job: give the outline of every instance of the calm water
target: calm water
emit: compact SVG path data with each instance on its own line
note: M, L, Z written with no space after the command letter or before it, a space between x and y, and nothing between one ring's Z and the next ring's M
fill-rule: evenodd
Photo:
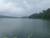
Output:
M4 34L4 33L8 33L9 35L13 35L11 34L16 33L18 37L19 38L28 38L26 37L30 38L28 37L35 38L50 38L50 21L48 20L36 19L25 19L17 18L19 19L15 18L14 19L12 18L0 18L0 36ZM32 36L31 37L31 35L32 35Z

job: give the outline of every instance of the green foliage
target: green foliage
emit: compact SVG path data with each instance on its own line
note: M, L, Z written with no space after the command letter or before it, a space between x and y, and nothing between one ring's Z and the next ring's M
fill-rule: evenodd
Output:
M50 8L46 9L48 10L42 10L44 11L38 14L36 13L37 14L32 14L32 15L28 17L30 18L41 18L46 19L50 19Z

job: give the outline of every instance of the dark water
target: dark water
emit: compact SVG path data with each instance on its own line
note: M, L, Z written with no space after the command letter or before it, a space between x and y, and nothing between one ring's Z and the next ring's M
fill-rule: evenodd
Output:
M14 32L15 33L16 33L18 38L50 38L50 20L46 20L38 19L20 19L22 18L17 19L13 18L15 19L11 18L0 18L0 37L4 34L9 34L9 36L12 36Z

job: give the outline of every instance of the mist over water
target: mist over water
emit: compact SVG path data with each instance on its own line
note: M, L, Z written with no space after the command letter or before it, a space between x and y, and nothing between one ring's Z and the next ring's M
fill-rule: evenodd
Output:
M3 38L5 35L5 38L8 38L6 37L11 38L50 38L50 0L0 0L0 38ZM48 20L43 20L46 19ZM33 18L35 19L32 19Z

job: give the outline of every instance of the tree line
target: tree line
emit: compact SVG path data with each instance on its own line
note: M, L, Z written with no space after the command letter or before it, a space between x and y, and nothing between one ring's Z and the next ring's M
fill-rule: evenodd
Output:
M30 18L39 18L46 19L50 19L50 8L46 9L48 10L43 10L43 12L33 14L28 17Z

